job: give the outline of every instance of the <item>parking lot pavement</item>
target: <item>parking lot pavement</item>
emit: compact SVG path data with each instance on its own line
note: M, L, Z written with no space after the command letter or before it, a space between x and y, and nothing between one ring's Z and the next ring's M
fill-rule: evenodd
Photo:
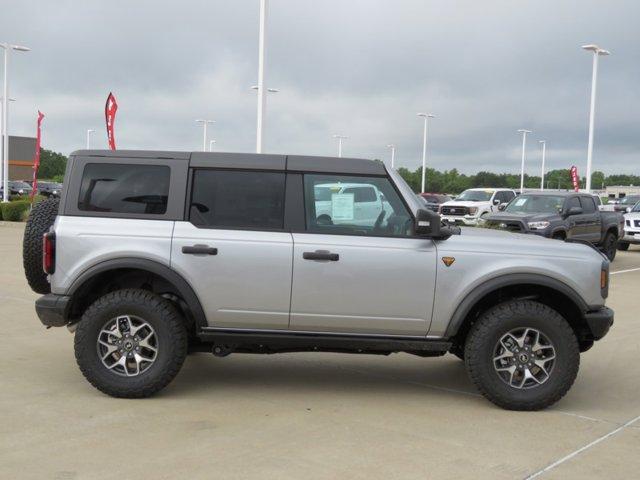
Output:
M190 355L177 379L158 396L143 400L117 400L101 394L84 380L73 359L72 336L64 329L45 330L36 318L33 303L37 296L28 289L22 273L20 249L22 229L0 225L0 303L0 478L100 479L121 478L262 478L294 479L379 478L486 478L495 479L550 478L637 478L640 467L640 329L638 318L640 283L640 247L620 253L613 265L609 305L616 310L616 322L610 334L584 355L576 384L563 400L546 411L526 413L502 411L479 396L467 377L462 363L451 355L430 360L403 354L386 357L330 354L232 355L223 359L206 354Z

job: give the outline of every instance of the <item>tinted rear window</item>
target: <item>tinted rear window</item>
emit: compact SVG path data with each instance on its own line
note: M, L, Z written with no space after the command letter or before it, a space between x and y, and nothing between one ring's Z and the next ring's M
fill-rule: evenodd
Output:
M190 220L194 225L224 228L283 229L284 215L285 173L275 172L208 170L194 170L192 196L190 207Z
M166 166L155 165L96 163L85 165L83 174L78 202L78 209L83 211L137 214L165 214L167 206L170 178L170 168Z

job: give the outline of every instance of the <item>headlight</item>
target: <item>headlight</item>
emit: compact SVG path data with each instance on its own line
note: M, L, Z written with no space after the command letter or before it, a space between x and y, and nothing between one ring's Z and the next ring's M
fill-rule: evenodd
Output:
M540 230L545 229L550 226L550 222L546 221L540 221L536 222L528 222L528 225L529 229L534 230Z
M59 192L57 190L53 190L52 192L53 194L57 194Z
M24 190L23 189L19 189L18 192L19 194L23 194L24 192Z
M471 215L475 215L477 213L478 209L477 207L469 207L469 214Z

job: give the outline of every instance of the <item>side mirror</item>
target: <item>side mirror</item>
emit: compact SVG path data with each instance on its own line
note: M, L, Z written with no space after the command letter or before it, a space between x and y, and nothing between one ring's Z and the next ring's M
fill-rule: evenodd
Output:
M498 208L499 211L504 211L507 205L507 203L503 203L499 205Z
M625 209L626 213L631 213L632 208L630 207L628 207Z
M492 203L494 204L492 205L500 205L500 203L501 203L499 199L495 198L497 199L494 199Z
M578 215L582 214L583 213L583 209L580 207L571 207L566 213L567 216Z
M451 227L443 226L440 215L437 213L430 210L420 209L417 212L414 230L416 236L425 237L443 240L456 233L458 227Z

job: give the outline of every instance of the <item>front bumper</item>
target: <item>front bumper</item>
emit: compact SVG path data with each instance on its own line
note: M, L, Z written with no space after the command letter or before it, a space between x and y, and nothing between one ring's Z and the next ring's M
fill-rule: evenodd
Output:
M640 231L629 231L625 230L625 234L624 235L619 241L636 244L640 244Z
M36 300L36 312L42 324L48 327L58 327L65 326L68 322L68 314L71 297L62 295L48 294L41 297Z
M584 318L591 332L593 340L599 340L607 334L614 321L614 311L606 306L604 306L597 310L584 313Z
M442 219L447 221L452 224L457 225L476 226L478 223L479 217L466 216L450 215L441 215Z

